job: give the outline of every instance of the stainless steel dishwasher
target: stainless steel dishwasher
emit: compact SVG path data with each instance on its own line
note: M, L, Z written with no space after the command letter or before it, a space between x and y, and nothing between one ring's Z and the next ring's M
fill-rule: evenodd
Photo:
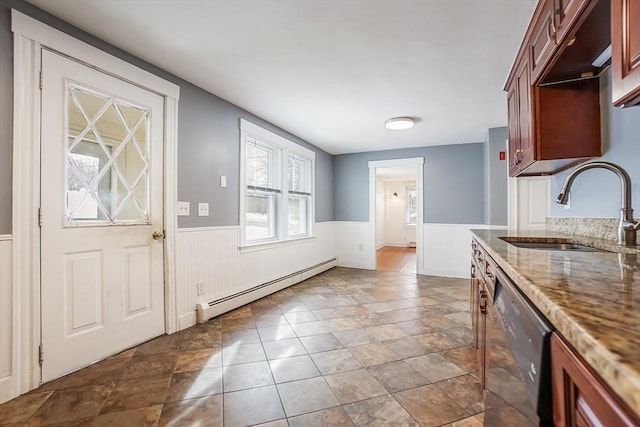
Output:
M551 389L550 346L551 326L526 299L506 275L498 268L496 272L495 286L487 292L488 304L486 326L487 330L487 360L484 426L495 427L553 426Z

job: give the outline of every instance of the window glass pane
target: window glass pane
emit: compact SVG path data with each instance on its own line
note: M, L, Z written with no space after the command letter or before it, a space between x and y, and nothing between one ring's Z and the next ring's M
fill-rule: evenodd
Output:
M295 155L289 155L288 164L288 177L289 183L288 187L290 191L294 191L310 193L311 189L310 180L311 182L311 174L310 161L302 157Z
M417 191L415 186L407 186L406 189L406 223L415 225L417 218Z
M94 198L88 194L89 184L85 179L85 176L91 183L99 173L100 159L95 156L72 153L69 155L72 165L68 165L67 211L73 212L73 218L77 219L98 220L98 206Z
M279 189L280 185L278 182L276 150L272 147L254 140L249 140L246 146L246 182L248 186Z
M298 236L307 234L307 215L309 203L308 202L308 197L289 197L288 204L288 232L289 236Z
M246 241L255 241L275 238L275 230L274 203L275 195L255 193L246 195L246 210L245 214L246 232Z
M150 222L148 194L149 159L148 155L149 137L148 130L149 110L134 106L123 100L97 93L93 91L70 83L67 95L67 123L68 141L66 157L66 216L69 223L88 221L110 224L127 223L145 224Z

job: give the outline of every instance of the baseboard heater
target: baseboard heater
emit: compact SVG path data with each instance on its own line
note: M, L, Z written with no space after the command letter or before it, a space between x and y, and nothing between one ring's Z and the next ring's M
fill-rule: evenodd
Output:
M224 313L293 285L323 272L337 266L337 257L279 278L256 286L229 296L206 303L197 304L196 309L197 323L205 323L210 319Z

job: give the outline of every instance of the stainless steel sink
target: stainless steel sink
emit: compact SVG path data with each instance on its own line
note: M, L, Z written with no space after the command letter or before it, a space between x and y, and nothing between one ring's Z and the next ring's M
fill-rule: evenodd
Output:
M525 240L518 238L501 237L501 239L514 246L524 248L541 250L564 251L598 252L609 252L609 251L588 246L564 241L551 241L547 240L543 241L539 241Z

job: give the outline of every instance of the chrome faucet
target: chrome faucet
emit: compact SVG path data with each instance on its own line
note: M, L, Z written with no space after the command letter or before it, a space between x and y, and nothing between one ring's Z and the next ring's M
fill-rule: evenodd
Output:
M640 222L633 219L633 210L631 206L632 195L631 190L631 181L627 172L622 168L612 163L596 161L596 162L585 163L576 167L566 179L564 186L557 198L556 202L563 205L567 204L570 189L573 182L578 175L586 170L596 168L600 168L609 170L617 174L620 179L622 187L622 207L620 210L620 218L617 230L617 240L618 244L627 245L636 245L636 236L638 228L640 228Z

